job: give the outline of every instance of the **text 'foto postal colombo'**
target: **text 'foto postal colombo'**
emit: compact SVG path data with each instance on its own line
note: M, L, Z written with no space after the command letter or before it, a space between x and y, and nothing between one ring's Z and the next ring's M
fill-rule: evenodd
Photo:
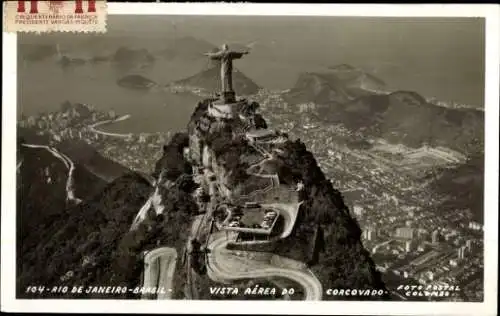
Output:
M106 20L107 8L106 1L98 0L53 1L28 1L20 0L18 1L6 1L3 3L4 7L4 31L11 32L34 32L38 33L61 32L106 32Z

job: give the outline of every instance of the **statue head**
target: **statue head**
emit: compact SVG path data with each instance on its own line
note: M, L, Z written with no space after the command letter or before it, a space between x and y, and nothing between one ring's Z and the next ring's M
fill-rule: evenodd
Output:
M222 46L222 50L224 50L225 51L229 49L227 44L223 44Z

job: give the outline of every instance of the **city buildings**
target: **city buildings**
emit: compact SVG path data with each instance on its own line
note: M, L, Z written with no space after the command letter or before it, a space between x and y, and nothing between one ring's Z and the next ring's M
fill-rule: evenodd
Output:
M463 260L465 257L465 247L460 247L459 249L458 247L457 253L457 257L459 260Z
M364 208L362 206L358 205L354 205L352 209L354 214L355 214L356 218L358 218L358 219L363 217L364 212Z
M414 238L415 229L410 227L398 227L396 230L395 237L405 239L410 239L410 240Z
M370 227L371 228L366 228L363 232L362 238L367 241L371 241L375 239L376 237L376 231L375 229Z
M434 230L432 234L432 243L435 244L439 242L439 232L440 231Z

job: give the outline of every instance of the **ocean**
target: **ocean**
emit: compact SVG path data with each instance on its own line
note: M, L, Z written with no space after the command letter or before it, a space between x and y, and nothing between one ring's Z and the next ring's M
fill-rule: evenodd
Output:
M63 51L73 57L89 57L112 53L120 46L146 49L157 58L152 68L142 70L118 69L109 63L81 65L64 69L53 59L35 62L21 62L18 66L18 114L32 115L40 112L56 110L65 101L89 103L103 110L115 110L119 115L131 114L131 119L105 127L112 133L176 131L184 128L199 98L192 95L128 90L117 86L116 80L127 74L138 74L162 84L187 77L205 69L209 64L200 51L200 59L168 61L155 54L168 46L166 38L190 36L218 45L223 42L236 43L255 43L249 54L235 63L236 67L261 87L281 90L293 87L301 72L325 71L329 66L346 63L369 72L387 83L387 91L406 90L414 91L427 98L456 102L484 108L484 20L467 18L439 18L352 18L272 17L130 16L109 16L110 31L105 35L23 35L19 37L19 43L44 44L60 44Z
M104 130L119 133L157 132L176 131L184 129L199 99L197 96L186 94L174 94L163 91L145 91L125 89L116 84L116 80L126 73L116 69L108 63L93 65L74 66L64 69L56 64L54 60L19 65L18 78L18 115L35 115L41 112L57 111L62 103L66 101L90 104L101 110L107 111L113 110L120 115L131 114L130 119L101 127ZM160 61L151 69L133 73L139 73L161 84L165 84L182 76L177 70L175 65L160 65Z

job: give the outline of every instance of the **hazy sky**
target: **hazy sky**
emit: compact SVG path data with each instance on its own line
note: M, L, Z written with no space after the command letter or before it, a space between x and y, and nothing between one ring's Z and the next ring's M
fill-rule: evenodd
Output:
M331 17L210 16L108 16L108 33L104 35L90 35L103 41L103 37L125 36L135 39L139 46L151 49L162 46L161 39L176 36L191 36L206 40L218 45L224 42L234 42L243 43L256 42L252 55L239 62L240 67L249 77L266 81L257 83L267 86L290 87L296 78L295 73L288 72L287 68L295 68L301 71L342 63L349 63L375 73L395 88L414 90L426 96L437 96L442 99L452 100L479 105L484 105L484 45L485 41L484 18L415 18ZM282 69L286 75L266 74L265 64L273 62L277 65L275 69ZM62 35L55 35L51 38L58 38Z

